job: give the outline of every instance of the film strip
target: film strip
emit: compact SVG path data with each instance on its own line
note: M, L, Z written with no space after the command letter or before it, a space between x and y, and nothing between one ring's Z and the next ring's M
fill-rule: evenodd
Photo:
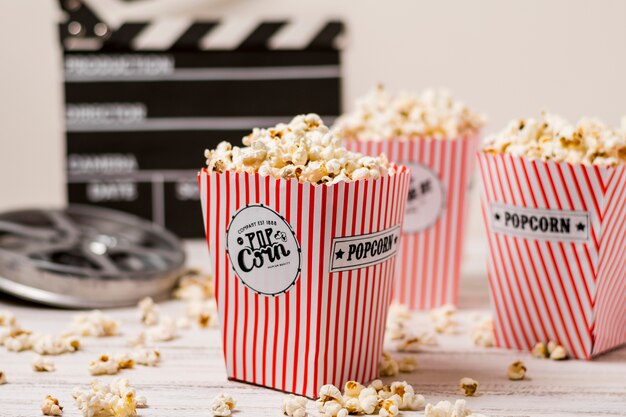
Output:
M186 238L203 236L196 173L204 164L203 151L225 140L236 143L254 127L268 126L287 121L295 114L315 111L331 124L341 111L341 75L340 44L345 25L338 21L325 21L312 28L310 22L262 21L246 25L227 21L193 21L169 20L146 22L126 22L116 27L108 26L88 5L77 0L61 0L65 19L59 26L64 59L67 147L68 197L70 202L100 205L129 212L154 221Z

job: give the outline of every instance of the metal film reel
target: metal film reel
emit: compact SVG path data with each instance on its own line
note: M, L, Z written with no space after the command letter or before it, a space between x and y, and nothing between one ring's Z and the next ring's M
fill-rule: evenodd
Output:
M37 302L56 306L76 308L101 308L132 305L142 298L148 296L159 298L165 296L174 285L184 266L185 257L181 243L175 236L160 226L132 215L113 210L83 205L71 205L64 210L23 210L0 213L0 289L19 297Z

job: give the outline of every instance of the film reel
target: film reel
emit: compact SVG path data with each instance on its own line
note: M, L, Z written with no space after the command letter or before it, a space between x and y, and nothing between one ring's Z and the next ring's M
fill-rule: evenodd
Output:
M23 210L0 213L0 289L21 298L49 305L74 308L102 308L132 305L142 298L148 296L160 298L166 295L174 285L184 266L185 256L181 243L175 236L160 226L132 215L109 209L79 205L71 205L63 210Z

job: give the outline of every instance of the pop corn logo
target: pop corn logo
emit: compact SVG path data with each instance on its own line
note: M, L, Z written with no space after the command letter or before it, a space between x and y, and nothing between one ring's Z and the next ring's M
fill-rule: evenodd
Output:
M408 197L405 209L403 232L407 234L414 234L433 226L443 211L445 201L443 185L435 173L420 164L412 163L405 163L411 168L412 174L409 189Z
M333 239L332 247L330 272L334 272L351 270L373 266L382 262L396 255L400 236L400 226L394 226L394 227L373 233L361 235L340 237Z
M226 235L227 252L231 265L239 279L247 286L258 293L268 295L275 295L287 291L295 282L300 275L301 249L293 231L285 219L275 211L262 205L251 205L243 208L234 215L229 225Z

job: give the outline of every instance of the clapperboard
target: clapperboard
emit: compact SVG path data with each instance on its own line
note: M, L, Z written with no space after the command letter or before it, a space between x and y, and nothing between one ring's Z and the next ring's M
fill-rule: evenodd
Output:
M259 21L245 33L234 35L229 20L193 22L177 26L175 31L164 21L124 23L115 28L108 26L86 4L74 1L61 1L65 17L60 27L64 56L67 147L68 202L99 205L126 211L157 222L185 238L203 236L196 172L205 164L203 152L224 140L236 143L254 127L264 127L287 121L295 114L316 112L331 124L341 111L341 81L339 41L344 25L336 20L319 23L300 47L289 46L289 32L299 23L283 21ZM283 44L274 41L283 33ZM167 35L158 33L160 28L166 29Z

